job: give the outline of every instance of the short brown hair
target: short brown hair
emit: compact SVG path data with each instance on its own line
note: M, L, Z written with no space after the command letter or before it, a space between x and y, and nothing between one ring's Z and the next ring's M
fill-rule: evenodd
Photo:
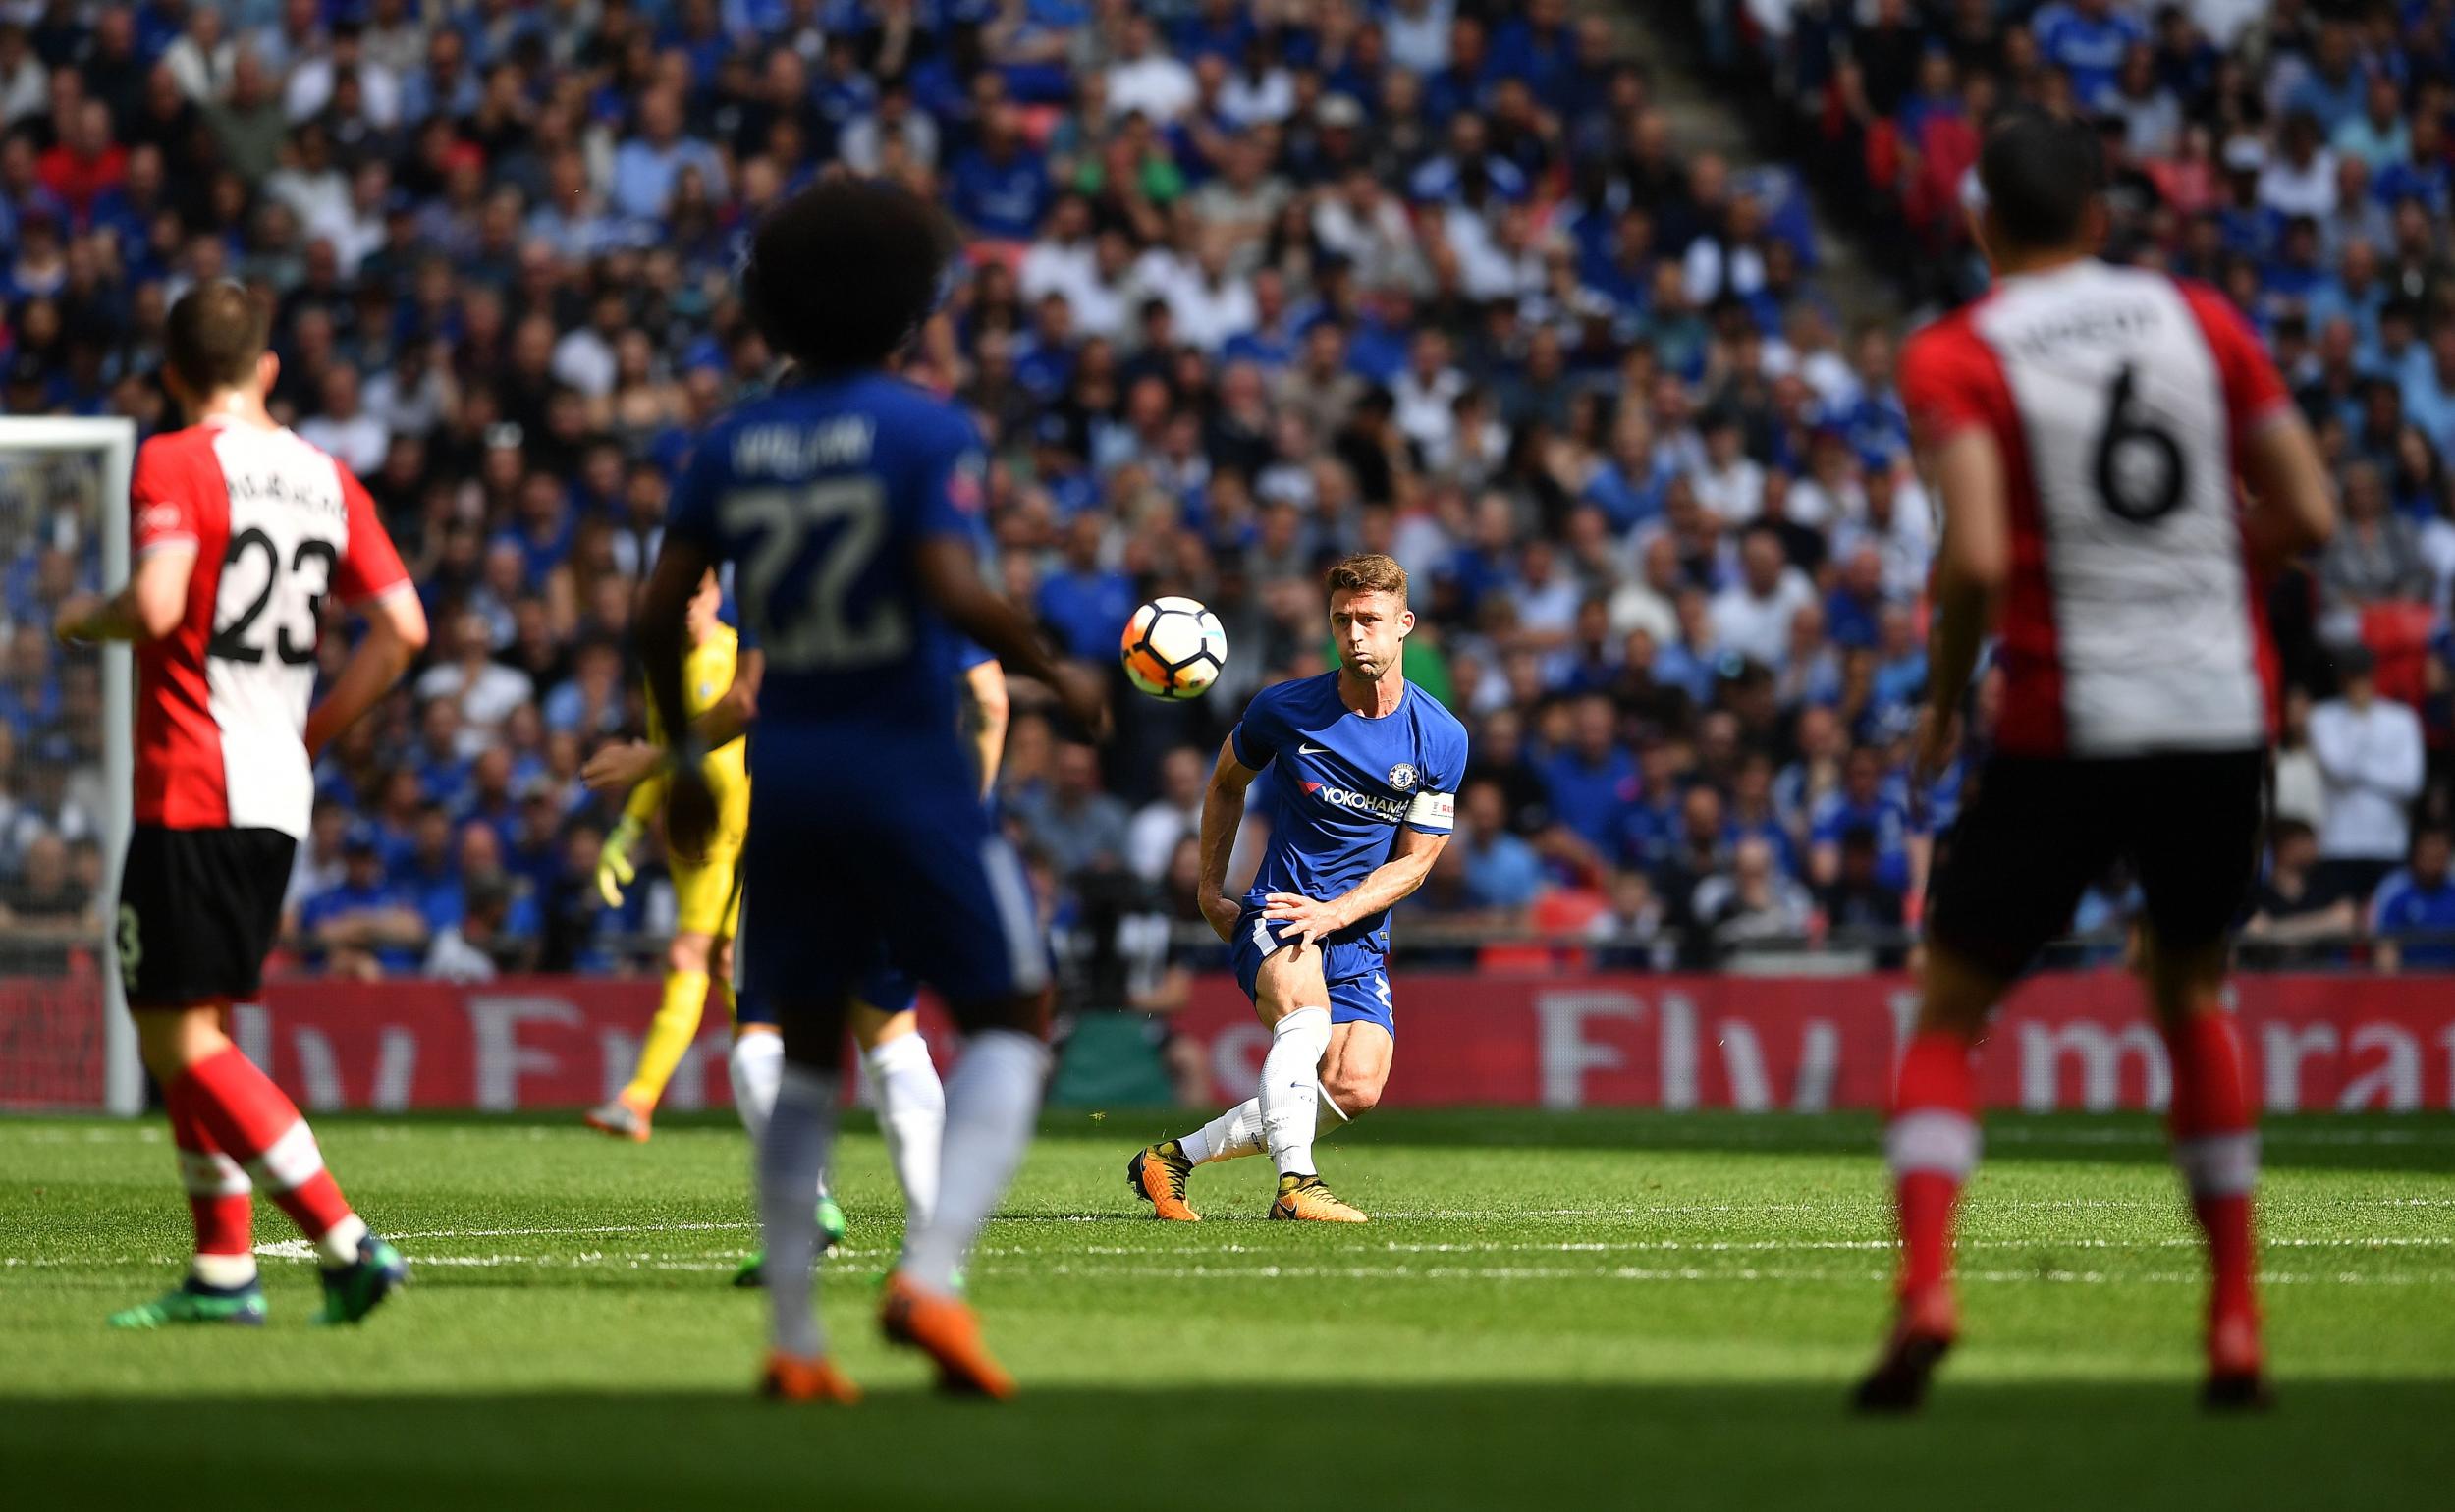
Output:
M224 280L198 286L181 297L168 313L164 340L167 367L199 398L220 389L244 386L253 379L257 362L269 344L270 307L237 283Z
M1389 555L1375 553L1358 553L1344 558L1331 567L1326 577L1327 591L1386 592L1394 595L1403 602L1407 595L1408 578L1404 567Z

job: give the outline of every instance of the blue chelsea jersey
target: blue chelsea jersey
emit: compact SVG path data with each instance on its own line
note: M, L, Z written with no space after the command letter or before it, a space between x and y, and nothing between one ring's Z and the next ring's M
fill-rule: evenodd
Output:
M1459 721L1419 686L1407 684L1397 709L1375 719L1356 713L1342 703L1336 671L1264 688L1254 696L1230 737L1237 762L1257 770L1276 762L1271 841L1246 898L1256 908L1268 892L1281 891L1326 900L1350 891L1391 857L1399 825L1441 836L1452 831L1455 792L1467 763L1467 736ZM1386 910L1328 937L1334 944L1378 935L1386 928Z
M937 772L939 755L964 766L954 719L955 676L968 661L964 639L925 602L913 567L914 550L923 541L948 535L979 543L985 459L976 430L960 409L886 373L826 376L782 388L728 412L702 436L674 493L668 530L734 565L743 642L766 653L757 751L781 760L788 745L795 760L859 751L916 779Z

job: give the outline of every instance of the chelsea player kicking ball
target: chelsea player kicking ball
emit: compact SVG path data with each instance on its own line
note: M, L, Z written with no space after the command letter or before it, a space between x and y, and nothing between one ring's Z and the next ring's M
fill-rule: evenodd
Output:
M1212 686L1224 669L1227 652L1225 630L1218 618L1200 602L1181 596L1167 596L1142 604L1128 619L1121 637L1120 658L1128 678L1140 692L1163 699L1188 699L1200 696Z

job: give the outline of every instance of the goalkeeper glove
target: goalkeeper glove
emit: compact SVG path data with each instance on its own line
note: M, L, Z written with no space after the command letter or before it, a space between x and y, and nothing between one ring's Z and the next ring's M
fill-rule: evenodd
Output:
M618 908L623 904L624 890L635 879L636 869L630 854L641 837L641 826L633 819L626 815L609 834L602 845L595 876L598 891L607 907Z

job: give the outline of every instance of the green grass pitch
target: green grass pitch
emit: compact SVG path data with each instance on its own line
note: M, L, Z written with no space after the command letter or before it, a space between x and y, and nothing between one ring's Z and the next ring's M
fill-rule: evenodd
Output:
M1263 1223L1266 1161L1198 1171L1199 1227L1149 1222L1120 1180L1131 1150L1181 1116L1055 1114L972 1269L975 1299L1027 1394L1007 1408L935 1399L917 1361L877 1341L869 1305L900 1213L875 1132L856 1123L837 1161L852 1236L827 1273L825 1313L841 1360L871 1394L857 1410L783 1407L750 1398L764 1310L724 1283L749 1246L741 1136L720 1117L672 1121L644 1148L610 1143L566 1119L321 1119L328 1159L365 1214L418 1263L414 1287L358 1330L310 1330L314 1277L293 1242L268 1257L269 1328L117 1335L100 1319L173 1279L187 1234L166 1134L155 1123L0 1120L0 1500L14 1506L409 1505L1051 1508L1869 1506L2314 1508L2442 1505L2455 1470L2455 1125L2443 1118L2280 1120L2267 1126L2264 1270L2281 1410L2261 1420L2211 1420L2194 1410L2201 1266L2152 1119L1994 1117L1963 1225L1965 1339L1922 1419L1864 1423L1840 1411L1846 1383L1870 1359L1884 1308L1888 1222L1872 1117L1388 1112L1326 1147L1324 1170L1377 1220L1365 1228ZM290 1237L278 1212L259 1204L259 1240Z

